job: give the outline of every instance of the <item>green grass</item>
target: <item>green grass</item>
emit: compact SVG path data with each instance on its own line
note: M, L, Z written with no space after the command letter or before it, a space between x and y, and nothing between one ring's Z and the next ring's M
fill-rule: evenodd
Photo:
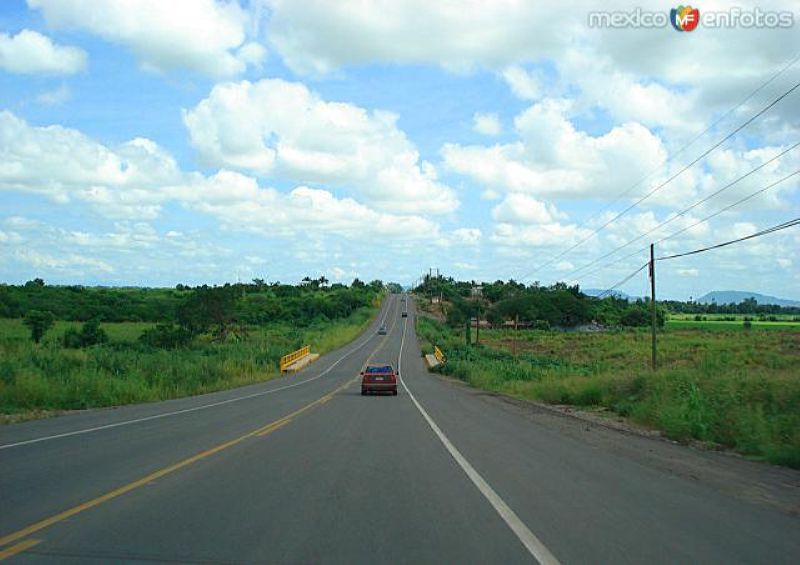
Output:
M670 318L666 322L667 329L686 329L717 330L722 329L726 330L744 330L743 321L718 320L705 320L697 321L693 319L674 319ZM751 323L752 328L767 329L793 329L800 330L800 322L794 322L790 320L783 320L774 322L753 320Z
M650 371L650 334L640 330L594 333L572 333L520 331L517 337L517 356L512 356L513 332L505 330L481 331L482 346L465 348L462 338L435 321L419 319L419 333L425 346L435 343L444 349L449 361L440 370L481 388L502 392L516 397L588 407L603 407L647 426L663 430L668 437L683 441L695 439L717 443L774 463L800 468L800 330L790 328L776 329L721 329L713 331L668 328L658 336L659 370Z
M356 337L369 324L378 307L361 308L347 319L322 322L299 328L285 323L251 328L241 340L215 343L202 336L196 339L190 347L174 350L153 349L138 342L138 337L151 323L115 323L102 325L110 337L109 344L79 349L64 349L59 340L68 327L80 327L77 323L57 322L39 346L31 342L27 329L20 320L0 319L0 421L10 421L45 414L49 411L80 409L160 400L215 391L268 380L279 376L278 364L281 356L309 343L313 352L324 353L342 346Z

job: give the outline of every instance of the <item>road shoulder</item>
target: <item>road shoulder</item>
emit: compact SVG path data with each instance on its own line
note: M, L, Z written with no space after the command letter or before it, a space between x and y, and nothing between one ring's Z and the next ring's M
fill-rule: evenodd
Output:
M456 387L499 410L506 411L598 449L624 457L641 465L702 484L722 493L751 503L774 508L800 518L800 471L748 459L729 451L717 451L696 444L686 445L665 438L659 432L635 427L571 407L553 406L533 401L517 399L500 393L475 388L464 382L432 372L427 372L428 376L450 386Z

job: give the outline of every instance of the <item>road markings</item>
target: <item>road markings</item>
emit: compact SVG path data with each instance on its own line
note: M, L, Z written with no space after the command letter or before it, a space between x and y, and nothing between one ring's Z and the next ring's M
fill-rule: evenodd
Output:
M277 420L238 437L196 454L179 462L154 472L144 477L83 503L0 538L0 547L21 539L67 519L86 510L93 508L163 477L238 444L252 437L266 435L279 429L289 423L298 416L329 401L334 395L352 384L357 379L350 379L326 395Z
M404 382L400 368L408 318L406 318L402 335L400 353L398 360L398 379L418 410L447 450L469 478L514 533L536 561L543 565L558 565L559 561L494 490L459 451L420 404Z
M291 423L292 419L287 417L286 419L280 420L274 423L267 426L261 430L258 431L257 436L262 437L269 434L274 431Z
M362 343L350 351L344 354L335 362L320 374L305 380L281 387L194 407L109 424L52 435L40 437L8 444L0 445L0 450L68 437L90 433L143 422L194 412L253 398L259 397L300 386L318 380L328 373L347 357L358 351L373 339L374 334L370 334ZM384 324L393 305L389 305L380 324Z
M40 541L42 540L30 539L19 543L0 551L0 561L7 559L24 551L42 542Z

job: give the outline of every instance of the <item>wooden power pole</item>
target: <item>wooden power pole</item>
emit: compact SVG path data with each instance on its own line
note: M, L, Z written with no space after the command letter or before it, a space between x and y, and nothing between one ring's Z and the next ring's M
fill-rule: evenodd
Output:
M654 244L651 243L650 248L650 260L649 271L651 286L651 330L652 352L652 358L651 360L652 370L655 371L657 367L657 358L656 335L657 326L656 303L655 263L654 254Z

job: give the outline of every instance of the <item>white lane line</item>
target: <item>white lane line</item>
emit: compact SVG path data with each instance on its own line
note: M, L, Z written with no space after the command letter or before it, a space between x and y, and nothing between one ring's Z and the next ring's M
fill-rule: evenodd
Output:
M373 339L374 334L370 334L361 344L344 354L330 366L318 375L305 380L281 387L198 406L119 422L52 435L35 438L18 442L0 445L0 450L78 435L90 433L143 422L194 412L253 398L263 396L296 387L315 381L327 374L343 360L357 351ZM387 305L387 311L381 323L385 322L392 305Z
M406 323L403 328L400 353L398 360L398 378L414 404L447 450L469 478L518 538L535 560L543 565L558 565L559 561L494 490L489 484L474 468L465 457L461 454L417 400L404 382L400 368L408 318L406 318Z

